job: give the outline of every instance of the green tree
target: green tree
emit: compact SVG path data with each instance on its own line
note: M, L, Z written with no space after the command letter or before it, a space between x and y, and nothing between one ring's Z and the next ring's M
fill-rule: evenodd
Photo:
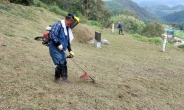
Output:
M148 37L153 37L151 38L156 37L162 37L160 36L164 33L164 29L161 24L160 24L156 22L151 22L147 23L145 28L143 30L141 35Z
M69 13L73 13L82 18L81 16L84 16L85 19L99 22L101 24L104 26L108 26L110 23L109 18L110 20L110 12L108 8L107 8L105 3L101 0L37 0L46 4L52 8L52 10L57 10L57 12L61 12L55 7L58 7L64 11L68 12ZM29 5L34 4L33 1L35 0L9 0L10 2L23 4L25 5Z
M118 25L118 22L121 22L123 25L123 30L129 33L134 34L136 33L141 34L141 33L143 30L143 29L145 26L144 22L135 18L134 16L124 15L118 15L120 16L115 16L111 17L112 22L116 25Z
M178 24L178 28L181 30L184 30L184 22Z
M91 20L96 21L102 24L103 25L105 25L109 20L110 16L110 12L108 8L106 7L105 3L101 0L68 0L66 1L58 1L58 3L56 3L60 6L59 7L66 11L78 14L82 14L87 20Z

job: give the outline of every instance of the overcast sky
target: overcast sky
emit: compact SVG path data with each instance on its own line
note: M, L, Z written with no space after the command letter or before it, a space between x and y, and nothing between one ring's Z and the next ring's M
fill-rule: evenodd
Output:
M166 1L171 1L171 0L131 0L135 2L142 2L142 1L152 1L152 2L166 2ZM175 1L175 0L174 0ZM177 1L177 0L176 0Z
M144 1L156 2L162 4L169 5L167 4L174 5L184 5L184 0L131 0L137 3L140 3Z

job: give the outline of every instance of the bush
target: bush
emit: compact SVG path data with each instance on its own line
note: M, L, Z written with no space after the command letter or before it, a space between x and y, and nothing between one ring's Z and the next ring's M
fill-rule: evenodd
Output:
M118 26L118 22L121 22L123 25L123 30L128 33L135 34L136 33L141 34L145 26L145 23L144 22L139 20L132 16L120 15L119 16L115 16L111 17L112 23L114 23L115 26Z
M144 36L142 36L138 34L133 34L133 37L137 38L139 40L144 42L148 42L153 43L157 45L161 45L162 44L162 40L159 38L148 38Z
M63 11L57 6L49 6L49 10L53 12L62 16L66 16L68 13L64 11Z
M34 0L34 6L38 7L42 7L46 9L50 8L44 3L38 0Z
M92 20L88 20L87 23L87 24L99 27L102 27L100 23L97 22Z
M160 24L156 22L150 22L146 24L146 28L145 26L141 34L142 35L152 38L151 37L153 38L154 37L161 37L164 32L164 29L161 24Z
M148 42L153 43L157 45L161 45L162 44L162 40L158 38L148 38Z
M180 48L184 50L184 45L180 45L180 46L177 47Z

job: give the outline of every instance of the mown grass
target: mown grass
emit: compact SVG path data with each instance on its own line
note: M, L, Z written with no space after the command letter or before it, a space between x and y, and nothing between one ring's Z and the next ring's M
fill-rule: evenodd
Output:
M110 29L101 29L94 27L90 27L83 24L78 25L74 30L75 39L72 43L72 48L75 54L74 60L88 72L90 76L94 78L96 82L96 84L91 83L90 79L85 80L79 78L84 72L80 69L68 58L68 64L69 78L74 83L70 84L62 82L62 85L58 85L53 82L54 76L54 71L55 67L49 55L48 48L40 43L42 42L34 41L34 37L42 35L46 26L51 24L63 17L54 14L42 8L34 7L26 7L18 5L1 3L0 6L7 7L11 7L11 10L0 10L1 17L0 18L1 25L0 26L0 71L1 75L0 80L0 109L4 110L8 109L19 110L27 110L31 109L38 110L42 109L61 110L92 110L96 109L101 110L170 110L180 110L184 109L184 90L183 86L184 80L183 67L184 63L183 50L181 49L166 47L166 52L161 52L161 45L156 45L153 43L143 42L132 37L133 36L128 34L122 35L118 35L117 29L113 35ZM94 31L99 31L102 35L102 39L107 39L110 43L110 45L101 45L101 48L95 48L93 44L81 43L79 42L87 33L90 37ZM27 19L14 13L21 13L23 8L24 12L33 12L35 13L28 16L32 19ZM13 33L11 37L4 33ZM81 30L85 33L84 35Z

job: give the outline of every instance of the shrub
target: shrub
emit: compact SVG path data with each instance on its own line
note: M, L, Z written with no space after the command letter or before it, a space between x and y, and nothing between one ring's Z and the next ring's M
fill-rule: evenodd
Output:
M44 3L38 0L35 0L34 2L34 6L38 7L42 7L46 9L50 8Z
M184 45L180 45L180 46L177 47L180 48L184 50Z
M148 38L144 36L142 36L138 34L133 34L133 37L137 38L139 40L144 42L148 42L153 43L157 45L161 45L162 44L162 40L159 38Z
M87 24L99 27L101 27L101 24L97 22L92 20L88 20L87 23Z
M128 33L135 34L136 33L141 34L143 29L144 29L145 25L144 22L139 20L132 16L120 15L119 16L115 16L111 17L111 19L115 26L118 26L118 22L121 22L123 25L123 30L127 32Z
M162 40L158 38L148 38L148 42L153 43L157 45L161 45L162 44Z
M66 16L68 13L64 11L63 11L57 6L49 6L49 10L57 14L60 14L62 16Z
M150 22L146 24L146 28L145 26L141 34L142 35L152 38L151 37L153 38L154 37L161 37L164 32L164 29L161 24L160 24L156 22Z

